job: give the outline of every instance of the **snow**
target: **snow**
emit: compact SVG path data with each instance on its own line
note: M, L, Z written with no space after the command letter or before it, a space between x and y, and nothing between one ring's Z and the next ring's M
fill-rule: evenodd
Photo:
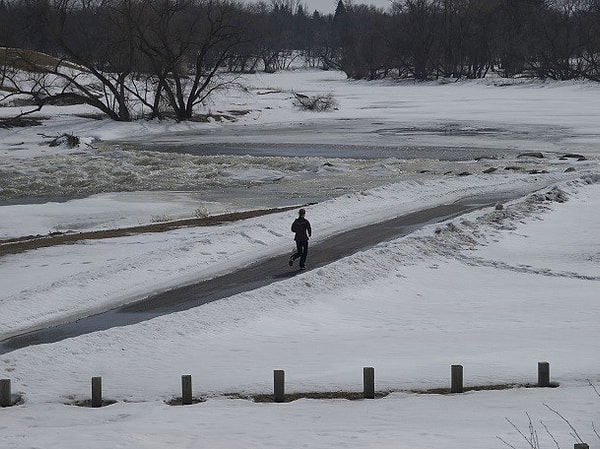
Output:
M531 447L516 430L529 435L530 418L543 447L570 447L576 442L568 423L593 447L599 442L591 424L598 421L598 396L591 385L600 383L597 353L600 244L597 239L600 208L597 123L600 89L592 84L536 83L502 86L493 81L448 84L366 83L345 80L339 73L310 71L257 76L247 81L251 88L214 99L213 112L234 106L252 111L235 123L181 124L152 122L121 124L79 118L77 108L58 108L41 111L52 118L40 128L0 130L0 171L7 180L1 188L24 192L29 178L48 196L52 176L89 180L90 194L76 199L66 189L62 201L18 200L0 206L0 238L127 226L195 215L278 205L279 199L262 194L270 189L290 192L283 202L300 205L318 185L333 186L347 180L346 190L328 190L306 210L313 225L315 242L339 232L431 206L501 192L520 192L522 198L430 226L330 264L249 292L136 324L0 354L0 378L8 378L24 403L0 410L2 447L124 448L205 447L223 448L340 447L448 448L481 447ZM293 210L212 227L189 228L50 247L0 257L0 339L53 323L68 321L177 286L229 272L260 259L290 252ZM366 158L180 155L128 149L127 145L180 141L184 142L355 145L367 155L372 147L392 149L392 158ZM303 399L283 404L255 403L241 396L272 393L273 369L285 369L287 393L361 391L364 366L375 367L377 390L391 393L377 400ZM466 386L536 383L538 361L550 361L552 378L560 388L517 388L446 395L422 393L426 390L449 387L450 365L464 365ZM340 105L339 111L313 115L293 108L291 90L308 94L333 92ZM102 375L105 397L118 402L96 410L72 405L90 397L90 377ZM46 147L41 136L63 132L81 135L89 145L72 150ZM206 401L192 406L170 406L164 402L180 395L182 374L193 375L194 395ZM445 158L440 146L462 155L476 148L497 159ZM167 166L172 178L154 189L136 187L156 186L152 166ZM195 179L207 190L178 191L177 179ZM429 149L422 158L404 157L403 149L415 146ZM520 165L528 168L483 174L483 167ZM587 161L559 160L562 153L584 153ZM544 159L518 157L522 151L543 151ZM236 197L244 188L253 199L250 207ZM215 201L208 192L227 191ZM129 191L124 187L132 177L137 181Z

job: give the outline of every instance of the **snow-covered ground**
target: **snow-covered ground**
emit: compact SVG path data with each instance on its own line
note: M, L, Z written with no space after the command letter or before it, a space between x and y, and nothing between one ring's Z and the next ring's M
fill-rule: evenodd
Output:
M596 356L599 333L600 179L597 124L600 117L600 87L590 84L522 84L504 87L490 81L447 84L401 84L346 81L336 72L296 72L249 78L246 91L230 91L211 106L212 111L251 110L234 124L113 123L79 118L77 107L41 111L53 117L38 128L0 130L1 207L0 238L61 231L109 228L209 213L277 205L277 188L286 193L281 205L318 197L320 201L306 209L317 239L424 207L502 191L522 191L524 198L432 226L333 263L250 292L134 325L10 352L0 356L0 378L9 378L24 404L0 410L1 447L126 448L205 447L218 448L380 447L399 448L530 447L517 430L529 435L530 419L543 447L571 448L576 441L569 423L592 448L600 444L592 423L598 424L600 398L591 385L600 385L600 362ZM172 287L236 269L259 258L286 253L291 249L290 223L296 213L286 212L224 225L85 242L0 257L0 339L47 323L64 321ZM363 158L311 156L197 156L128 148L173 141L224 144L312 145L353 145L365 152ZM362 391L362 367L375 366L377 390L391 393L382 399L357 401L304 399L284 404L262 404L232 397L272 392L273 369L286 370L287 392ZM452 363L464 365L466 386L535 383L538 361L550 361L552 378L560 388L474 391L458 395L417 394L410 391L448 387ZM291 92L335 94L340 110L318 115L296 110ZM90 396L90 377L102 375L105 397L118 403L98 410L71 405ZM180 375L193 375L194 393L207 401L185 408L164 403L180 393ZM92 146L49 148L43 136L74 133ZM74 197L78 187L91 196L44 204L40 197ZM250 207L235 199L244 188L254 193ZM368 158L369 149L391 149L387 157ZM203 194L221 189L230 193L215 200ZM21 196L26 191L37 191L36 205ZM560 156L569 153L586 155L585 161ZM534 150L545 157L518 157ZM413 148L423 148L424 157L414 157Z

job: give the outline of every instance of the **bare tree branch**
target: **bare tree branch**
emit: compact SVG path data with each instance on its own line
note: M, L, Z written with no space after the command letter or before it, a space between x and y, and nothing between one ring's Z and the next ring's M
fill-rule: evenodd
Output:
M548 405L547 404L543 404L544 406L562 419L568 426L572 431L572 435L579 443L583 443L584 442L576 430L568 420L562 415L557 411L552 408Z

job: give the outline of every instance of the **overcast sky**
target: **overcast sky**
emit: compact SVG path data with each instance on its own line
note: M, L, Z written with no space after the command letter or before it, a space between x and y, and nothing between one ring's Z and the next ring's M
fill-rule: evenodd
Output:
M338 0L301 0L302 5L305 6L307 13L312 14L314 10L318 10L320 13L325 14L334 13ZM379 8L388 9L391 4L391 0L351 0L351 3L356 4L371 4Z
M320 12L325 14L334 12L337 4L338 0L302 0L302 4L306 6L308 11L311 13L316 9ZM392 2L392 0L353 0L350 2L357 5L362 4L370 4L380 8L388 9ZM345 2L346 4L349 2Z

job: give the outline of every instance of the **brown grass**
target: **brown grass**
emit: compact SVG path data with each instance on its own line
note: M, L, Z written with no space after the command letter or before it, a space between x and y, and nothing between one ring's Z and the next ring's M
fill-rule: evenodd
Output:
M317 392L293 393L285 394L285 402L292 402L301 399L332 400L334 399L353 400L361 400L365 398L363 392L334 391L336 392ZM274 402L274 394L259 394L257 395L251 395L245 398L257 403L269 403ZM382 398L390 394L390 392L375 392L375 398Z
M81 69L78 66L68 61L64 60L42 53L25 49L0 47L0 65L11 67L15 69L38 73L42 73L60 66L73 69Z
M285 394L285 402L292 402L301 399L306 399L329 400L333 399L356 400L361 400L365 398L363 392L336 391L332 392L315 392L293 393ZM493 384L491 385L485 385L464 387L463 392L476 391L497 391L521 388L538 388L538 384ZM375 399L383 398L392 393L401 393L447 395L452 394L450 388L433 388L435 389L417 390L399 390L379 391L375 392ZM249 394L247 395L232 393L224 396L236 399L252 400L257 403L270 403L274 402L274 394ZM551 383L550 387L555 388L560 385L557 383Z
M351 401L364 400L364 392L338 391L331 392L298 392L285 394L285 403L289 403L302 399L325 400L347 400ZM474 391L497 391L522 388L539 388L538 384L494 384L492 385L486 385L465 387L463 392ZM434 388L436 389L418 390L397 390L381 391L375 392L375 399L380 399L386 397L393 392L400 393L444 395L452 394L449 388ZM254 394L228 393L221 396L233 399L250 400L256 403L274 403L274 394ZM182 406L182 397L175 397L164 401L167 405L176 406ZM91 399L75 401L67 404L82 407L91 407ZM204 397L192 397L192 405L194 405L206 402L208 399ZM117 402L113 400L104 400L101 406L107 406ZM558 383L552 382L549 387L554 388L560 387Z
M276 208L232 213L200 218L193 218L124 228L74 233L54 233L44 236L30 236L0 241L0 256L7 254L14 254L35 249L79 242L83 240L94 240L127 236L144 233L152 233L163 232L186 227L212 226L221 224L295 209L300 206L292 206L283 208Z
M92 401L91 399L87 399L85 400L75 401L71 403L67 403L66 405L72 405L80 407L87 407L91 408L92 406ZM103 407L115 404L118 401L112 400L102 400L102 404L101 406Z
M183 402L183 398L181 397L176 397L165 401L166 404L172 406L180 406L184 405ZM195 405L197 404L206 402L205 398L192 397L192 403L189 405Z

